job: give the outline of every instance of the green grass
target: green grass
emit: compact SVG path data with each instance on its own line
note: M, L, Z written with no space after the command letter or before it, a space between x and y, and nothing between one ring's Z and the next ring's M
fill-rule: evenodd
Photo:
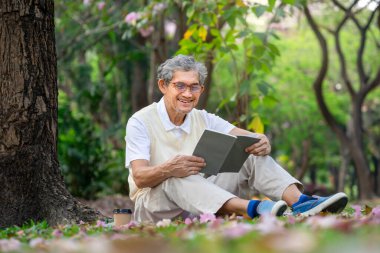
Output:
M322 215L304 218L300 217L288 216L279 218L271 217L263 217L259 219L249 220L231 217L219 218L206 222L198 218L193 222L175 221L164 223L159 226L152 224L133 224L129 227L115 228L112 223L83 224L63 225L51 227L45 222L36 223L30 222L21 227L16 226L7 228L0 231L0 252L116 252L177 252L181 253L194 252L220 253L255 252L308 252L312 253L337 252L377 252L380 247L380 205L376 209L364 208L361 213L351 208L346 208L340 215Z

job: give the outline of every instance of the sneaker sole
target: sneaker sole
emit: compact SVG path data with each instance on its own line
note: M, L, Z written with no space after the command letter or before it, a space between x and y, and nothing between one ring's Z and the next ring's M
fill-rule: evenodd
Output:
M324 211L332 213L340 213L345 207L348 202L348 197L343 193L337 193L319 205L303 213L300 214L303 216L308 216L317 214Z
M282 216L286 210L288 206L287 205L285 201L279 200L281 201L277 201L275 205L272 207L271 214L277 216Z

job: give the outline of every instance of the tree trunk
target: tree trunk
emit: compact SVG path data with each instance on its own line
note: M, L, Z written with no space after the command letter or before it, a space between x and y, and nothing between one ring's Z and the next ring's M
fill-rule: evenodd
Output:
M145 77L144 64L142 61L136 61L136 62L132 67L132 84L131 95L132 107L132 111L135 112L141 109L149 104L148 102L147 81Z
M341 192L344 191L345 181L348 170L351 160L349 152L349 149L345 146L342 145L342 143L340 143L340 153L342 161L341 160L340 168L338 174L338 180L337 191Z
M351 100L351 112L349 126L347 133L342 129L337 119L331 112L325 100L323 92L323 83L327 74L329 59L329 53L327 43L325 38L321 32L319 27L313 18L306 4L304 7L304 12L310 26L317 38L321 48L322 58L322 63L318 74L313 84L319 108L326 122L339 139L341 145L348 147L352 160L355 166L356 173L359 191L359 198L362 200L370 199L376 196L371 184L371 175L368 163L365 156L363 142L363 130L362 113L361 108L366 97L370 91L380 85L380 68L373 79L370 83L368 78L364 78L364 70L363 61L359 60L357 63L357 69L362 81L357 92L348 77L345 59L341 46L339 38L339 32L350 16L354 20L352 10L356 3L354 1L349 8L345 8L337 1L333 1L338 8L345 10L345 15L338 26L334 34L335 38L336 50L339 56L341 71L341 76L349 92ZM366 38L365 34L374 17L374 13L372 13L365 27L357 27L361 31L360 44L360 50L358 50L358 59L362 59Z
M36 221L45 220L50 224L72 222L81 220L88 221L96 219L97 212L83 206L74 199L65 188L63 178L60 172L57 156L57 74L54 29L54 4L53 0L37 1L3 0L0 4L0 120L1 127L0 136L0 214L0 227L15 225L21 225L31 219Z
M214 53L213 51L209 51L207 54L207 58L205 62L205 65L207 69L208 73L207 77L204 84L205 86L204 92L202 94L199 100L199 102L197 108L201 109L205 109L207 107L207 103L210 95L212 80L212 76L214 68L214 62L213 64L214 58Z
M302 146L301 159L300 164L296 172L296 178L301 181L305 175L309 166L310 158L310 154L311 140L308 138L302 141Z

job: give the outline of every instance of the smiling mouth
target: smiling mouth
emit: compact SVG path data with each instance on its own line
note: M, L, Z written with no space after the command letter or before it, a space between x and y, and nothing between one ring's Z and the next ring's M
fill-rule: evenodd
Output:
M184 100L178 99L178 101L180 101L182 103L187 103L187 104L192 102L192 100L188 101L189 100Z

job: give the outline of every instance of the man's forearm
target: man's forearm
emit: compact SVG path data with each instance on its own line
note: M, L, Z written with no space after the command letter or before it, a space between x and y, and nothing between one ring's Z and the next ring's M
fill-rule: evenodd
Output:
M147 166L149 165L141 166L133 166L132 164L133 177L136 184L138 188L154 187L158 185L164 181L165 180L171 177L171 175L170 171L166 168L165 164L160 164L162 165L152 166Z

